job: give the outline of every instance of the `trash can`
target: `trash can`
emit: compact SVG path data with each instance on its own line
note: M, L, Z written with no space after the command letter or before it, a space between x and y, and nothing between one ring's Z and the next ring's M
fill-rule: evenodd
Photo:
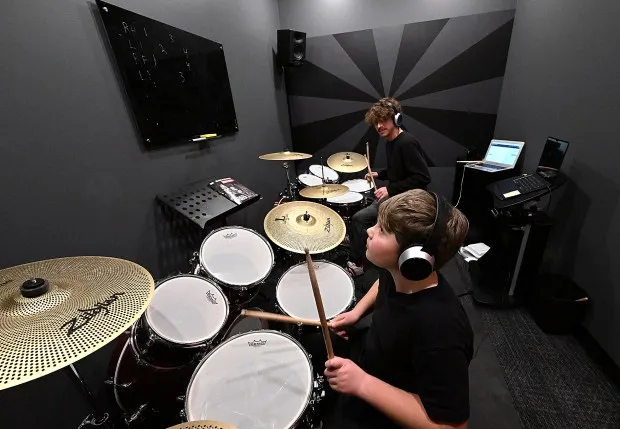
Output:
M568 277L556 274L545 273L538 276L536 284L532 290L528 302L528 308L536 323L545 333L554 334L569 334L583 322L590 304L590 300L586 292Z

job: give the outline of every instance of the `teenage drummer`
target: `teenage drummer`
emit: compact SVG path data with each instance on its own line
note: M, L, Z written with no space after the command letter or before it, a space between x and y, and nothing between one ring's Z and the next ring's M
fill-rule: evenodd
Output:
M387 168L373 173L374 177L380 180L387 180L389 185L378 188L375 192L376 201L367 207L359 211L352 216L350 235L350 251L347 267L353 276L361 276L364 272L364 255L366 235L366 230L376 222L379 202L384 199L412 189L426 189L430 181L429 170L419 142L408 132L402 129L403 118L401 104L393 98L382 98L369 109L365 116L365 123L374 126L378 134L386 140ZM366 173L366 179L370 180L370 176Z

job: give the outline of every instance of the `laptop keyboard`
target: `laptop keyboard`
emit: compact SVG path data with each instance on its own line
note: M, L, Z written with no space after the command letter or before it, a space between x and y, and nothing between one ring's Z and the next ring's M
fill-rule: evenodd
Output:
M518 189L521 194L531 193L540 190L545 189L549 186L548 183L536 175L533 174L529 175L530 174L513 179L516 189Z
M494 165L495 164L490 164L482 163L482 166L486 168L488 168L494 170L505 169L506 167Z

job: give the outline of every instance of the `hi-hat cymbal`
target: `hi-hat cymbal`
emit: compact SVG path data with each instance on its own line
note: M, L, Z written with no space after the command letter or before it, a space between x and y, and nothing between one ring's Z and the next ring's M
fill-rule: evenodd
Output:
M305 248L309 249L311 254L321 253L333 249L343 241L346 231L345 223L338 213L326 206L317 203L305 201L296 201L282 204L273 208L264 219L264 228L267 235L275 244L284 249L297 253L305 253Z
M203 420L199 421L196 421L179 424L167 429L237 429L236 427L230 424L226 423L208 420Z
M366 160L364 156L355 152L339 152L332 155L326 160L329 167L336 171L346 173L353 173L361 171L367 168Z
M344 185L334 184L324 184L320 185L311 186L304 188L299 191L300 195L306 198L317 199L322 199L334 197L344 195L350 191L348 187Z
M43 376L80 360L108 343L121 334L135 322L145 310L153 294L154 284L152 276L142 267L134 263L120 259L104 257L69 257L30 263L0 270L0 390L8 388Z
M307 159L312 157L312 155L304 153L298 152L284 151L279 152L271 153L260 155L259 158L263 160L284 161L293 161L298 160Z

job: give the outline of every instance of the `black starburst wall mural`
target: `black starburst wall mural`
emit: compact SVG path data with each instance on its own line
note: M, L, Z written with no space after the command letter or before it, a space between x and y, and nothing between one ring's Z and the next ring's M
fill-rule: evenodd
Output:
M363 122L365 112L378 98L391 96L402 102L405 126L420 142L430 166L450 166L469 149L485 148L493 137L497 112L510 42L515 10L497 12L308 38L305 64L285 71L294 150L313 154L312 164L339 151L365 152L366 141L370 143L372 164L376 166L385 166L384 150L377 151L378 135Z

